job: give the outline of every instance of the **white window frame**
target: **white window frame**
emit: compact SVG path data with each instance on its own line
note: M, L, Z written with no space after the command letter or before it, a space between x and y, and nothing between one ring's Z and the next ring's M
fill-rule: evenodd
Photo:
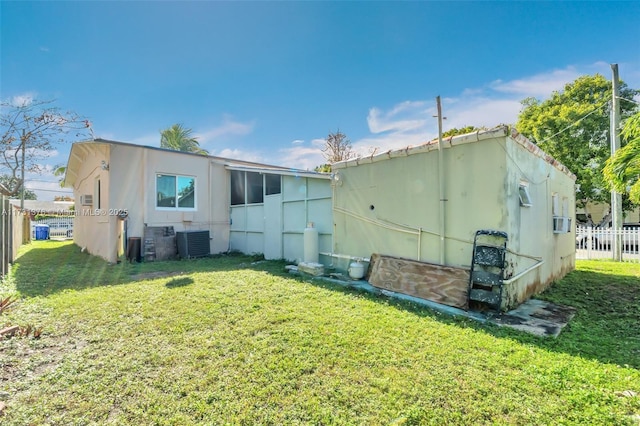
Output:
M530 194L528 188L529 186L528 182L522 181L519 184L518 192L519 196L520 206L523 207L530 207L533 205Z
M198 188L196 176L175 174L176 173L155 172L155 192L154 201L155 209L159 211L197 211L197 192ZM158 176L170 176L175 178L175 188L176 206L174 207L158 206L158 200L157 196L158 192ZM177 205L178 201L178 186L179 178L186 178L193 179L194 183L194 207L180 207Z

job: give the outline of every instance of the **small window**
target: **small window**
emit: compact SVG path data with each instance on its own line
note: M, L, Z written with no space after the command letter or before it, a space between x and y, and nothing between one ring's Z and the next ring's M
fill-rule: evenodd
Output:
M247 198L247 204L263 203L264 199L263 186L263 175L258 173L252 172L246 172Z
M528 207L532 206L532 203L530 195L528 189L528 184L525 182L521 182L519 185L519 195L520 205L524 207Z
M95 189L94 194L95 206L97 209L101 209L101 182L99 178L96 178L95 183Z
M156 190L157 194L156 207L163 209L195 209L195 192L196 190L194 177L158 174L156 178Z
M560 208L560 202L559 197L557 193L552 193L552 214L554 217L557 216L562 216L562 212Z
M272 195L281 193L281 175L265 174L265 195Z
M245 172L232 170L230 173L231 195L231 205L240 205L245 203Z

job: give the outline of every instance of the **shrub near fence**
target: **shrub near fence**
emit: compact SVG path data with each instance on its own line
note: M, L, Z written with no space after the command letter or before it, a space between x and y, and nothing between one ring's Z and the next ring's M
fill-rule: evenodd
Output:
M595 228L576 226L576 259L614 259L613 244L616 237L620 240L623 261L632 261L636 262L640 261L640 224L629 224L623 226L623 229Z

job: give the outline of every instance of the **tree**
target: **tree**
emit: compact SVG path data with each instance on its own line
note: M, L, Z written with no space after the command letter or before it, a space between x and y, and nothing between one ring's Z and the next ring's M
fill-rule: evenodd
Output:
M13 187L17 184L13 177L6 175L2 175L0 178L0 185L3 185L5 187ZM31 190L25 188L24 193L24 200L37 200L37 195ZM8 196L11 199L19 199L21 194L20 193L22 188L20 184L17 188L16 194Z
M576 205L584 208L588 201L609 203L610 197L602 172L610 151L609 133L610 121L609 115L612 92L611 83L601 75L579 77L573 82L565 85L564 90L553 92L550 98L542 102L534 98L528 98L522 101L523 108L520 113L516 127L521 133L571 170L577 177L576 183L579 187L576 196ZM622 100L620 103L622 118L628 117L636 107L633 102ZM628 88L626 84L620 83L620 98L631 99L640 91Z
M356 155L352 148L351 143L347 136L338 129L335 133L329 133L325 140L325 145L322 151L325 158L329 164L332 164L341 161L347 160L355 157Z
M196 137L192 136L192 129L186 128L181 124L175 124L171 127L161 131L161 140L160 144L161 148L164 148L178 151L194 153L202 155L208 155L208 152L204 149L200 147Z
M625 121L621 134L623 138L628 143L607 160L604 169L604 175L609 188L613 189L622 194L628 192L630 200L635 203L640 204L640 112L637 113Z
M16 196L23 187L24 171L35 172L41 172L40 162L47 157L56 145L66 141L67 136L75 133L75 137L82 137L90 127L89 121L70 111L63 112L59 108L52 106L54 101L38 101L27 99L18 103L6 101L0 103L0 130L1 134L0 155L0 173L9 177L4 182L0 182L0 194L11 196Z

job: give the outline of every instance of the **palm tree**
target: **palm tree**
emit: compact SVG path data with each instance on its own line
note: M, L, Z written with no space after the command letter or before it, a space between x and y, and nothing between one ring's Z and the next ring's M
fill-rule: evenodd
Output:
M182 124L174 124L173 126L161 131L161 138L160 147L178 151L189 152L204 155L208 155L208 152L204 149L200 147L196 137L192 136L192 129L183 127Z
M607 160L604 170L603 170L605 178L610 187L621 193L629 192L630 201L640 205L640 112L638 112L626 120L623 128L621 134L628 142L624 147L616 151L615 155Z

